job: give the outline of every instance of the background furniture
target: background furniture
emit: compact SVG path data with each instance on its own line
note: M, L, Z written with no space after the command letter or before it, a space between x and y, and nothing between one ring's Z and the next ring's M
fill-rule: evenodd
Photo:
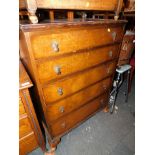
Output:
M130 60L131 57L134 50L134 44L135 36L134 32L130 31L126 31L125 35L124 36L121 49L119 57L118 63L117 65L119 66L125 64L129 64Z
M31 98L29 94L29 90L28 89L33 86L33 85L21 62L19 64L19 151L20 155L24 155L32 151L38 147L40 147L44 150L43 151L45 150L45 145L43 136L40 128L38 122L33 106L32 101L31 103Z
M73 20L74 16L73 10L96 10L103 11L101 10L107 11L111 11L115 12L114 20L115 19L116 21L119 17L119 14L122 8L123 4L123 0L61 0L63 1L57 0L19 0L19 6L20 10L24 9L26 8L29 14L29 18L32 24L33 23L38 23L38 18L36 15L37 8L38 9L50 9L49 13L50 15L50 19L53 20L54 18L54 13L53 9L68 9L68 18Z

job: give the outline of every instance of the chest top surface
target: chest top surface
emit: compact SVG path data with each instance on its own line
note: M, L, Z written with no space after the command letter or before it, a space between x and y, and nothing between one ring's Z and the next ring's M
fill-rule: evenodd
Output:
M32 82L31 82L30 78L27 73L21 61L19 63L19 88L20 90L31 87L32 86L33 86Z
M52 22L48 20L40 22L41 23L35 24L31 24L27 21L24 21L20 24L20 28L21 30L26 32L27 31L32 31L43 30L47 30L55 28L62 28L82 26L93 26L97 25L110 26L108 25L113 26L117 26L126 24L128 22L125 20L118 20L116 21L112 19L102 19L100 20L88 19L84 21L80 19L74 19L73 21L61 20L56 20Z

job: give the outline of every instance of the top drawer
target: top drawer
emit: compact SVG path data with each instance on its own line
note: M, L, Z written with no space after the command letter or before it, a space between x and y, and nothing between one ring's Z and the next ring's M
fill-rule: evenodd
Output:
M117 27L104 27L102 25L98 26L83 26L76 28L54 28L50 30L52 31L47 31L31 32L31 41L35 59L43 58L51 56L57 56L63 54L72 52L76 52L78 50L93 48L94 47L112 43L121 41L123 36L123 30L121 26Z

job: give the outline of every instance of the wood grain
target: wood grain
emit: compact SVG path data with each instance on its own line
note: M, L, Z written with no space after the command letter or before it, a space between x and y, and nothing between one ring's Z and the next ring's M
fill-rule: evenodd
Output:
M69 9L86 10L115 10L117 4L117 0L62 0L64 1L56 0L53 1L49 0L36 0L37 2L38 9L39 8L43 8L60 9Z
M23 139L20 139L19 144L20 145L19 150L19 154L21 155L25 155L38 147L38 145L34 134L33 133L29 135Z
M130 59L134 49L134 44L133 42L135 38L135 35L134 34L130 35L125 34L123 38L123 40L120 53L119 56L118 64L117 64L118 66L129 63Z
M33 85L30 79L30 78L27 73L25 69L24 68L23 64L22 64L20 60L19 65L19 89L22 89L32 87Z
M59 118L65 116L63 115L67 114L72 111L76 109L81 107L81 106L85 104L89 101L98 96L102 94L108 90L110 86L112 78L108 78L91 86L77 93L72 95L72 96L65 98L65 99L55 103L56 104L49 104L47 108L47 115L49 119L50 123L52 121L54 121Z
M51 84L44 87L43 90L44 97L46 104L48 104L58 100L62 99L67 96L72 94L90 85L105 78L109 76L111 76L115 69L116 63L116 61L109 63L105 65L105 64L98 66L97 67L86 71L81 74L78 74L73 76L69 78L63 79L54 83L51 83ZM61 95L58 94L58 89L61 88L62 88L63 92L63 94Z
M19 138L21 138L31 133L32 132L33 132L29 121L28 118L24 118L20 120L19 121Z
M102 63L107 61L112 60L118 57L119 51L119 45L120 47L119 43L118 45L109 46L104 48L101 48L93 50L87 52L83 52L68 56L63 57L53 60L53 59L40 62L37 63L39 79L41 83L45 83L51 80L58 79L56 78L61 78L65 76L76 72L82 70L86 69L92 66L95 66ZM58 72L57 71L58 67L60 69L60 73Z
M107 44L121 41L123 36L123 31L121 27L111 27L103 28L102 26L86 27L82 27L78 28L64 28L60 29L54 28L49 31L42 31L34 33L30 33L31 37L31 41L35 59L43 58L45 57L63 55L61 54L73 52L75 53L79 50L83 49L92 48L98 46L105 45ZM59 44L58 45L58 52L55 52L52 46L55 43ZM113 35L112 37L113 32L116 32L116 37L113 41ZM75 40L74 41L74 42L71 41Z
M19 97L19 115L21 115L25 114L25 111L23 103L21 97Z
M51 133L55 136L61 135L63 133L71 128L72 128L81 121L85 120L88 116L92 114L96 111L102 107L101 100L103 103L103 105L106 104L107 99L108 95L106 94L105 94L101 96L85 105L79 109L73 112L71 113L73 114L67 115L68 116L62 118L54 123L51 124Z

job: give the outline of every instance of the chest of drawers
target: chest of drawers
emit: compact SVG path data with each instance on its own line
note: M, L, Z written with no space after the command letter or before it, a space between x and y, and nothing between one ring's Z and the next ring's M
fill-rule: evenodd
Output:
M26 24L20 25L20 54L21 58L33 80L35 91L35 97L38 99L37 104L41 107L43 112L42 114L45 118L45 127L51 138L52 144L56 144L60 137L73 128L91 116L96 112L106 107L108 102L110 88L111 88L113 76L115 72L122 40L124 33L123 29L125 25L126 21L103 20L99 21L87 21L57 22L42 24Z
M20 61L19 74L19 81L20 79L19 86L20 86L19 91L19 154L21 155L25 155L38 147L41 147L44 151L45 149L45 145L41 130L39 126L37 118L33 107L32 102L30 97L28 88L32 87L32 83L23 66Z

